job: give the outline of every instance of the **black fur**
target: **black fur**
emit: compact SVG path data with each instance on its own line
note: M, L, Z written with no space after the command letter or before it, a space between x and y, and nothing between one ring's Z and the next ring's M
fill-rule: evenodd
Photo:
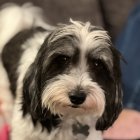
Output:
M54 128L58 126L61 121L59 117L56 115L51 114L51 112L45 108L42 107L41 102L41 96L44 88L54 78L59 74L63 73L67 73L67 68L68 70L71 65L68 63L73 63L74 66L77 62L75 62L79 60L77 58L79 54L79 52L75 47L72 40L74 38L71 36L65 36L65 38L62 38L51 44L48 44L48 40L51 35L49 35L41 47L33 64L32 64L27 72L23 82L23 101L22 105L23 115L24 116L29 113L32 117L34 124L38 121L41 123L43 127L47 128L48 132L51 132L52 128ZM67 58L66 62L64 62L63 57L67 57ZM50 57L49 54L54 51L55 49L55 53L53 53ZM61 47L65 47L65 49L61 49ZM69 47L69 45L71 46L73 47ZM55 81L57 80L56 78Z
M98 83L102 88L105 92L105 96L106 102L105 110L101 118L97 121L96 128L98 130L104 130L111 126L118 116L119 114L122 110L122 94L121 81L121 77L120 62L121 56L119 52L113 47L112 46L110 42L110 47L104 47L100 46L88 52L86 58L87 56L89 67L89 69L90 75L93 81ZM103 56L106 55L107 57L105 61L102 57ZM113 67L112 67L111 63L113 63Z
M97 79L97 81L102 87L106 92L105 91L105 95L106 103L105 110L101 118L100 117L96 124L96 129L99 130L104 130L110 127L114 122L115 121L122 110L122 95L121 78L120 61L121 56L120 54L115 48L111 47L109 48L111 49L113 56L113 67L112 71L113 75L111 76L110 77L109 73L105 72L106 78L105 77L104 81L100 79L99 82ZM109 79L111 80L106 80Z
M71 36L65 36L65 37L58 40L54 42L48 46L48 41L46 40L43 45L39 53L40 53L40 57L39 60L41 64L42 62L42 68L39 70L42 71L41 79L42 83L42 88L43 88L46 83L43 83L44 82L49 81L47 80L51 79L59 74L66 73L72 66L77 64L78 62L79 50L76 48L74 43L73 42L73 37ZM52 52L55 52L50 56L48 55ZM44 57L41 56L43 55ZM48 61L43 61L46 60ZM47 46L47 50L46 48ZM39 55L38 56L39 58Z
M42 32L46 30L42 29L44 28L38 27L34 29L25 30L19 33L8 42L5 46L2 52L2 61L5 68L8 74L8 76L10 83L10 88L12 92L14 97L16 96L16 95L15 91L16 93L17 81L18 75L17 70L19 63L20 57L21 59L22 54L24 51L21 46L22 46L22 44L32 37L36 32Z
M34 61L30 66L24 78L23 83L22 109L24 118L29 113L35 126L38 121L42 124L42 127L47 129L49 133L54 128L58 127L61 122L62 121L58 115L53 114L47 109L42 107L41 100L42 94L44 89L48 84L54 80L60 80L55 78L58 74L68 74L71 68L77 66L80 59L80 51L78 48L78 40L76 36L72 35L66 35L51 43L48 41L56 32L52 32L47 38L44 42L39 51ZM113 60L104 61L99 55L103 55L94 50L89 52L86 57L88 65L90 75L94 82L96 82L102 87L105 92L106 104L105 110L101 118L97 121L96 128L98 130L103 130L108 128L115 121L119 114L122 109L122 97L121 84L120 61L120 56L116 50L112 46L108 49L110 50L109 55L113 56ZM3 63L8 73L9 78L11 85L11 90L15 96L17 77L18 77L17 68L19 64L20 59L24 50L22 50L21 46L26 40L31 38L36 32L42 32L46 30L39 28L37 29L32 29L24 31L16 35L5 47L3 51L2 56ZM113 67L110 66L110 61L113 61ZM105 48L100 52L106 52L107 50ZM92 29L89 30L98 30L98 28ZM102 38L96 37L97 40Z
M82 125L81 123L77 122L77 123L72 125L73 133L74 135L78 135L79 134L83 135L87 137L89 134L89 129L90 129L88 125Z
M40 122L44 128L44 126L48 129L49 133L54 125L56 127L59 123L60 120L58 116L56 115L52 115L49 110L43 109L42 111L40 100L37 100L41 98L39 93L38 95L37 92L39 92L36 87L32 86L34 78L35 73L35 71L31 69L35 69L34 66L34 64L33 63L30 67L31 72L27 72L27 74L25 78L26 79L23 86L23 100L22 105L23 117L25 117L28 113L31 114L32 114L32 120L35 126L38 120ZM36 27L38 28L28 29L30 30L25 30L19 33L8 42L4 48L2 54L2 61L6 70L7 71L10 83L10 88L15 98L16 94L16 91L18 74L17 71L19 64L20 59L24 50L22 49L22 45L29 39L33 37L33 35L37 33L38 32L42 32L46 31L46 30L40 27ZM34 109L36 106L35 104L33 104L32 100L36 101L37 104L37 107L36 112ZM37 96L32 96L32 98L31 99L31 95L34 95L34 90L36 95ZM38 82L37 84L39 88L40 83ZM32 92L32 94L27 94L30 92ZM37 117L36 115L37 113Z
M79 60L80 52L78 49L76 41L77 37L69 35L59 39L51 44L47 44L50 36L46 40L39 51L35 60L26 75L26 78L24 79L23 96L23 107L24 115L30 113L34 121L40 121L43 126L47 128L50 133L52 127L57 127L61 121L59 117L51 114L49 110L43 109L41 105L41 95L44 88L50 81L51 83L53 78L56 81L55 77L59 74L63 73L67 73L71 66L78 64ZM96 128L98 130L103 130L109 128L116 119L118 115L122 109L122 99L121 84L120 61L120 57L116 50L112 47L110 47L109 55L113 56L113 63L113 68L110 67L110 62L105 62L104 60L97 58L101 56L94 57L88 53L87 60L89 67L90 74L93 80L98 83L105 90L106 104L105 111L102 117L97 121ZM66 56L66 63L62 61ZM46 121L52 122L48 126ZM102 51L106 53L107 50L104 48ZM98 66L96 71L95 66L97 62ZM98 52L94 53L98 55ZM52 53L51 57L49 55ZM61 61L63 62L61 66ZM94 72L91 70L94 69ZM49 116L48 118L48 114L50 114Z
M57 127L60 122L61 122L60 118L56 115L51 114L51 112L45 108L42 108L41 101L41 92L42 94L41 86L40 75L36 75L38 72L37 68L35 68L34 63L33 63L30 68L25 77L23 83L24 81L23 88L23 100L22 104L23 116L24 117L28 114L30 114L32 118L34 124L35 126L37 122L40 122L42 125L42 129L47 128L48 132L52 132L51 131L53 127Z

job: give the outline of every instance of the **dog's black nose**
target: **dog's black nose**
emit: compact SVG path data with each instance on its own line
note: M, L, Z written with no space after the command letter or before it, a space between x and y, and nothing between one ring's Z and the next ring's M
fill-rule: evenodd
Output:
M75 92L77 91L70 93L69 96L71 103L75 104L73 105L78 105L82 104L85 100L86 98L86 94L82 91Z

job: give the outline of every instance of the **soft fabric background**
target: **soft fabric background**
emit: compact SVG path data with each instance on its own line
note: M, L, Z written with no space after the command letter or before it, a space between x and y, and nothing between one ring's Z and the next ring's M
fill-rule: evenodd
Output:
M139 0L0 0L0 5L1 5L7 2L15 2L19 4L22 4L29 1L43 8L46 16L48 20L51 24L62 23L66 23L68 22L70 17L74 19L74 20L89 21L93 24L98 25L104 26L109 32L113 39L116 37L124 25L128 15L131 10L137 2Z

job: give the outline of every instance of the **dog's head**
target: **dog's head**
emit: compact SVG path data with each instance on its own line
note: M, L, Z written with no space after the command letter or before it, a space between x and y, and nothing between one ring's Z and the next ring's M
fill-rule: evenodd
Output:
M96 129L103 130L109 127L115 120L120 112L122 108L122 97L121 84L120 61L120 55L117 50L113 47L107 32L100 28L93 26L88 23L84 24L79 22L71 21L73 23L69 25L63 25L55 29L46 39L38 53L36 58L26 75L26 77L24 80L24 87L23 89L25 94L29 93L30 101L30 106L29 106L31 114L37 117L47 116L45 111L47 110L51 114L63 116L71 116L71 117L83 115L92 115L97 121L96 125Z

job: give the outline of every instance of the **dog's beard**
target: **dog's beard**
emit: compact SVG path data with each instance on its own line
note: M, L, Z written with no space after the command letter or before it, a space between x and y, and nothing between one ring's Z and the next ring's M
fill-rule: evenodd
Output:
M95 82L92 82L86 75L82 76L82 78L80 82L80 85L83 89L86 92L87 96L86 100L81 104L77 106L73 105L70 100L68 94L69 93L77 87L78 85L76 77L74 77L67 75L62 75L57 77L57 79L60 79L49 84L45 89L42 96L42 106L48 109L54 114L65 116L74 116L87 115L91 114L95 117L97 118L101 116L103 114L105 106L105 98L103 89Z

